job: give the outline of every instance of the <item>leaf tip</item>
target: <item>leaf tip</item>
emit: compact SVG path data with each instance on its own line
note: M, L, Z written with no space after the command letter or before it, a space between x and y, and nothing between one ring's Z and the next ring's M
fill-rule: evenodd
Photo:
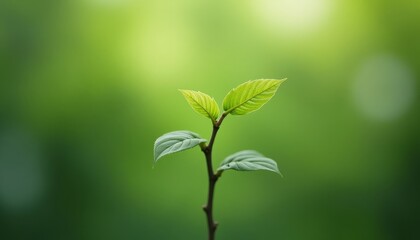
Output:
M278 168L277 168L275 172L276 173L279 175L280 175L281 178L284 178L283 174L280 172Z

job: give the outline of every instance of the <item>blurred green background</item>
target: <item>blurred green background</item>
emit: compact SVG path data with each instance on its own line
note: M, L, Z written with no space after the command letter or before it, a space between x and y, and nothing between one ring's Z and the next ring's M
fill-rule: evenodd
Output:
M0 239L206 239L207 232L204 214L200 208L206 199L207 181L204 159L198 148L166 157L152 170L154 140L164 133L175 130L191 130L206 138L210 136L211 122L191 110L177 88L199 90L214 96L219 103L230 89L248 80L263 78L288 78L273 99L258 112L241 117L229 116L222 127L215 146L215 165L231 153L245 149L255 149L276 160L285 178L266 172L226 172L216 188L215 217L220 223L217 239L285 239L289 240L420 239L419 175L420 145L419 135L420 5L419 1L303 0L229 0L220 1L190 0L153 1L129 0L43 0L33 1L1 0L0 8Z

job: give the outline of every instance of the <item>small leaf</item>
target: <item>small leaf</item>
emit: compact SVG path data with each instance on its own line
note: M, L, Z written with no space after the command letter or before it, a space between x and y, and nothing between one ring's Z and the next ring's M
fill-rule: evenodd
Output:
M269 158L265 157L261 154L253 150L244 150L231 155L225 158L225 160L220 164L219 171L227 170L231 169L241 171L265 170L276 172L280 174L279 169L278 171L277 163L273 160Z
M226 113L230 113L234 115L242 115L250 113L255 111L262 107L266 103L273 97L281 83L285 81L286 79L277 80L273 79L260 79L246 82L233 89L228 93L224 99L223 103L223 107Z
M178 90L182 93L189 104L196 112L206 117L210 118L214 123L218 117L220 113L219 107L218 106L216 102L213 98L206 94L198 91L188 90L180 90L182 89Z
M163 135L156 140L154 146L154 162L156 163L158 159L164 156L169 154L178 152L195 147L201 143L206 142L206 140L201 138L198 134L188 131L175 131Z

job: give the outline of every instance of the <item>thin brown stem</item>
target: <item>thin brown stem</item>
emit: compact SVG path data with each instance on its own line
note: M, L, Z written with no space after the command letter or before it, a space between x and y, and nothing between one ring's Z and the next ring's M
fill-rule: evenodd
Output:
M221 175L218 171L215 175L212 164L212 153L213 147L217 133L220 127L220 126L227 114L223 113L219 120L213 124L213 129L211 138L208 146L202 147L202 150L205 156L206 160L207 169L209 182L208 197L207 202L205 206L203 206L203 210L205 211L207 219L208 233L208 240L215 240L215 234L218 224L214 219L213 214L213 203L215 186L217 181Z

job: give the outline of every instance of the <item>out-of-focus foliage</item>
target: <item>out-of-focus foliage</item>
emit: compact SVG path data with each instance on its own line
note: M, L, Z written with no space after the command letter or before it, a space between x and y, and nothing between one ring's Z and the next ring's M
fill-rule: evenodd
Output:
M285 178L263 172L249 173L231 172L222 176L215 198L215 218L221 223L217 234L220 239L287 239L291 240L366 239L418 239L420 163L419 117L420 35L419 1L247 0L208 1L198 0L145 1L123 0L41 0L35 1L1 0L0 9L0 239L204 239L206 235L204 215L201 209L207 190L205 163L198 148L170 156L153 170L153 142L164 133L179 129L188 129L208 139L212 123L191 111L177 89L199 89L220 101L231 88L251 79L288 77L276 96L260 112L242 117L229 116L224 122L215 145L215 167L227 156L243 149L257 149L277 162Z

